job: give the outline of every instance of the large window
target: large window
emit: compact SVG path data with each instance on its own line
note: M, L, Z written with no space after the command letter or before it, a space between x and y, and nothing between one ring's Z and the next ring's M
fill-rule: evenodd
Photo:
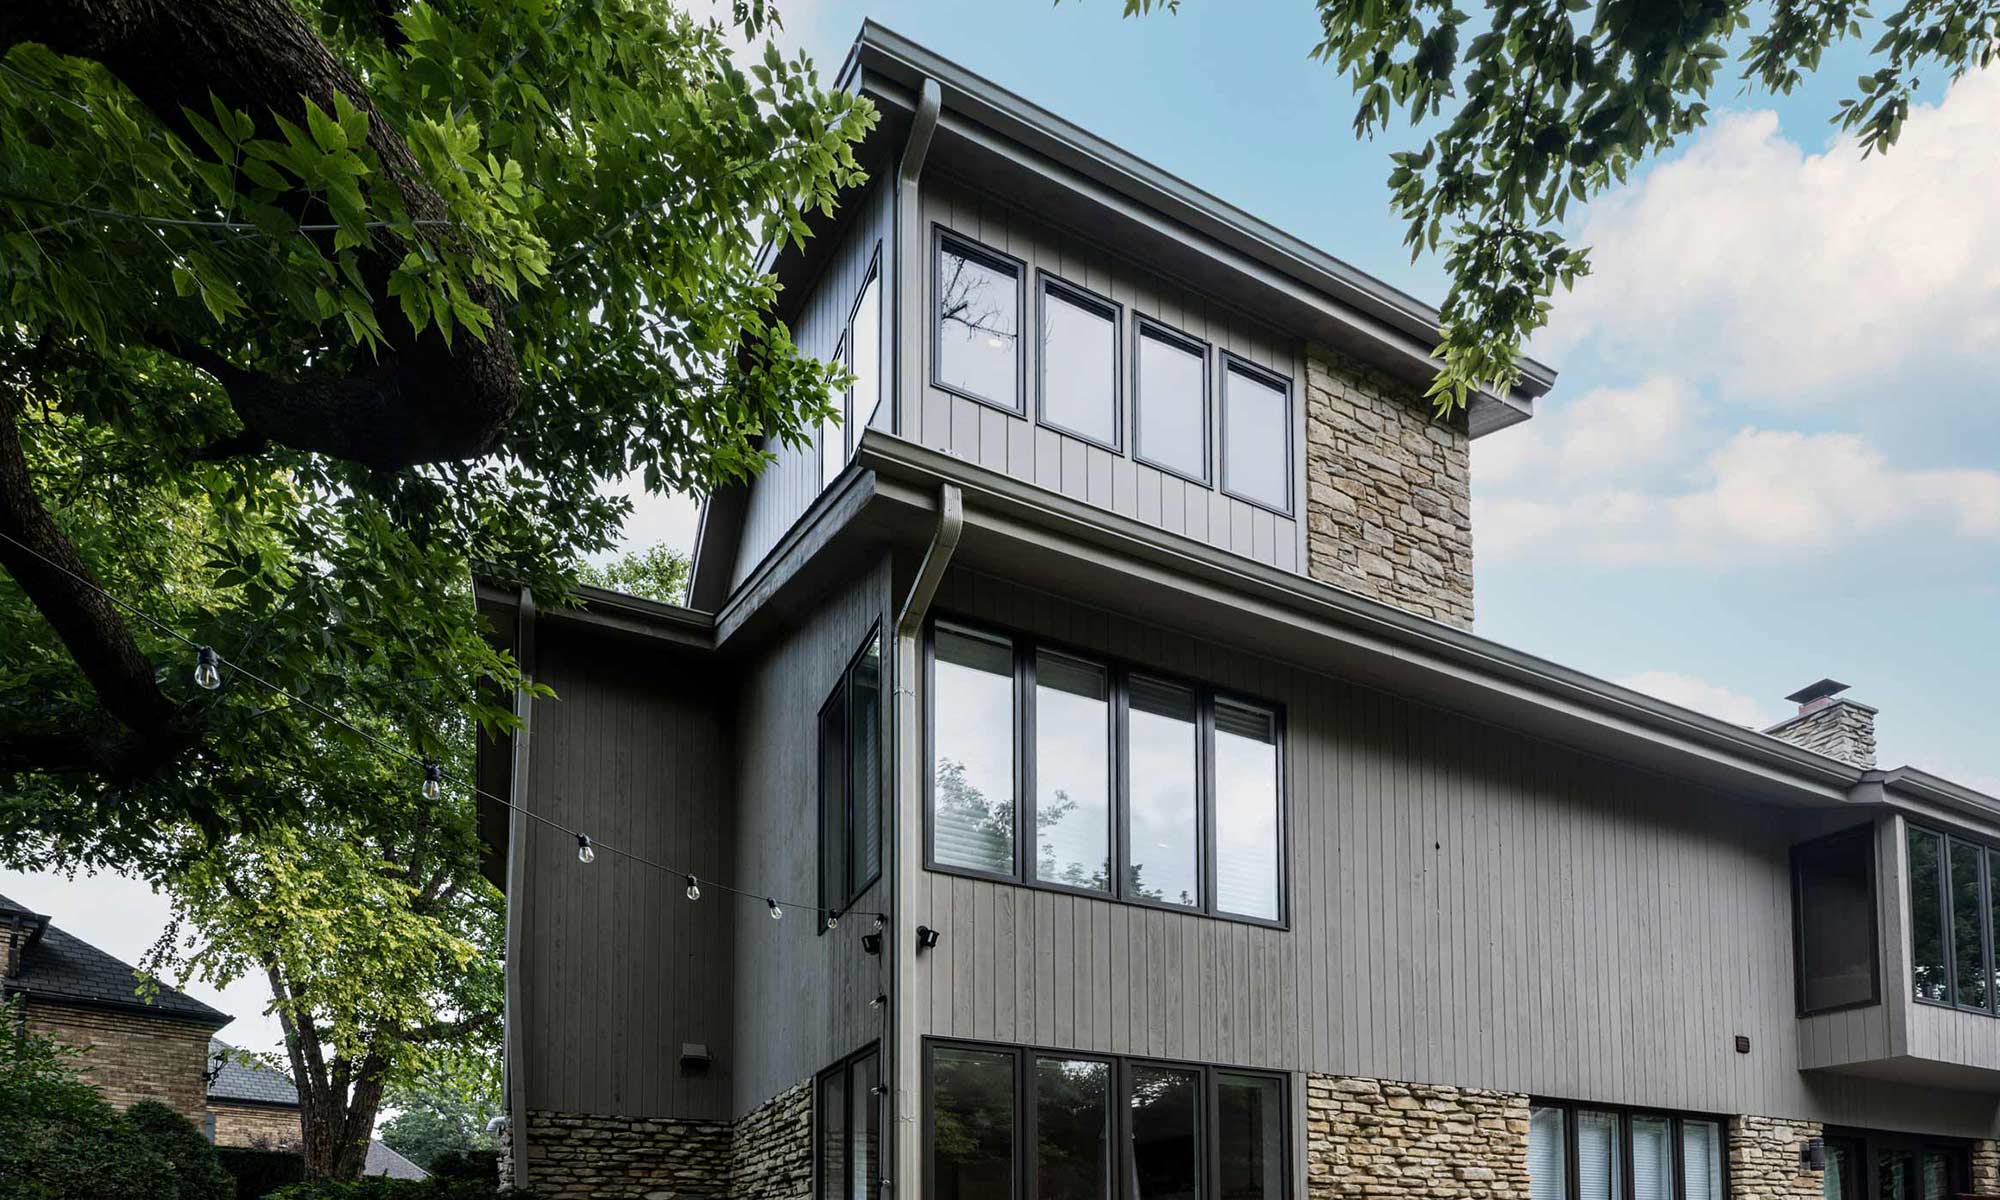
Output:
M1129 901L1274 924L1283 922L1284 821L1281 713L1274 706L1017 637L939 621L931 641L929 866Z
M1801 1015L1871 1004L1879 1001L1876 908L1874 880L1875 834L1873 825L1863 825L1796 846L1793 851L1793 906L1797 975L1797 1006Z
M1044 275L1041 282L1040 419L1043 423L1117 451L1121 440L1119 409L1119 342L1120 310L1116 304Z
M1206 487L1209 481L1208 347L1205 343L1142 318L1138 321L1135 381L1135 458Z
M1911 825L1907 834L1907 864L1911 921L1912 986L1916 999L1991 1014L1996 1012L1994 929L1996 911L1995 880L2000 871L2000 851L1980 843Z
M882 1118L880 1057L872 1046L821 1074L815 1081L815 1200L874 1200L883 1171L880 1155L882 1144Z
M865 644L849 663L819 713L818 731L821 867L820 874L821 930L828 918L840 914L879 878L881 863L881 657L879 633L872 630Z
M1289 381L1226 354L1224 358L1222 412L1223 490L1230 495L1289 516L1291 508L1291 410Z
M1530 1110L1528 1159L1531 1200L1722 1200L1726 1197L1722 1125L1718 1120L1683 1115L1550 1103L1535 1103Z
M943 1200L1280 1200L1286 1196L1286 1085L1282 1075L1013 1047L933 1043L927 1045L927 1194Z
M935 290L937 306L934 334L934 382L945 389L1019 413L1024 412L1020 385L1022 349L1020 341L1023 271L1018 261L941 234L937 245Z

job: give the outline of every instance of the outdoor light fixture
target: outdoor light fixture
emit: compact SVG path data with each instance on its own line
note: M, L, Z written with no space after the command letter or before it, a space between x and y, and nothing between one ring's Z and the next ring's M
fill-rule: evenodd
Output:
M1800 1166L1802 1171L1824 1172L1827 1164L1825 1143L1822 1137L1812 1137L1800 1144Z
M919 925L916 930L917 938L917 948L919 954L928 949L933 948L938 944L940 932L925 925Z
M684 1074L691 1075L705 1074L711 1065L713 1060L705 1044L683 1043L681 1046L680 1065Z
M769 915L773 921L782 919L783 911L777 902L773 899L767 899L767 903Z
M437 800L441 794L443 783L443 772L441 766L433 761L426 761L423 768L424 776L421 790L424 798L428 800Z
M697 877L690 874L685 891L686 898L691 901L699 901L701 894Z
M869 1002L869 1006L873 1009L881 1009L886 1005L888 998L886 993L880 993Z
M585 864L593 863L595 856L595 852L593 844L589 836L585 834L577 834L577 857L579 862Z
M825 914L824 919L824 929L830 931L838 928L838 913L829 909Z
M872 956L879 956L882 946L882 934L878 931L863 934L861 941L865 953Z
M212 648L204 645L196 648L196 664L193 675L194 681L201 689L213 691L220 687L221 681L218 656Z

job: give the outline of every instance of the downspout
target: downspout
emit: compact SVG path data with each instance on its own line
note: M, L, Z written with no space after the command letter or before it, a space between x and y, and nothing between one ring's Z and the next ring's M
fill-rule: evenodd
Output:
M897 774L894 832L888 851L888 916L883 944L884 967L889 981L882 1054L889 1112L884 1131L887 1141L883 1186L916 1198L921 1191L918 1056L903 1054L904 1014L914 1010L914 974L903 970L904 956L914 943L914 926L905 929L905 898L914 895L917 869L922 860L918 842L922 821L909 819L919 812L922 785L916 701L919 637L926 614L958 542L962 526L962 494L954 484L940 486L938 522L916 578L896 618L892 738ZM921 403L923 262L920 178L941 111L941 89L936 79L924 78L897 172L892 214L895 251L892 308L894 323L891 431L902 433L905 414ZM894 1181L910 1181L903 1189Z
M520 724L513 734L509 795L510 808L506 879L503 1055L512 1183L516 1188L530 1188L526 1080L523 1068L524 1050L522 1039L525 1023L521 974L525 966L522 953L522 910L525 905L526 841L530 828L527 813L533 675L535 668L536 605L531 590L523 585L518 597L515 653L521 676L514 698L514 713Z

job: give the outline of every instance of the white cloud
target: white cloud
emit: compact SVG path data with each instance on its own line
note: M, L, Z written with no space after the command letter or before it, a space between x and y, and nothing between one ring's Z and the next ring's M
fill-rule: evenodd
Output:
M1938 105L1913 108L1900 140L1887 155L1862 159L1851 137L1813 155L1780 135L1777 116L1769 111L1725 115L1698 137L1684 157L1657 166L1632 187L1594 203L1577 239L1593 248L1594 273L1557 302L1552 327L1539 348L1558 356L1586 341L1605 356L1646 371L1666 366L1775 403L1806 405L1892 381L1900 367L1986 362L2000 329L2000 220L1993 219L2000 174L2000 70L1987 70L1956 82ZM1701 348L1689 366L1688 347Z
M1776 719L1765 705L1745 695L1692 676L1664 670L1650 670L1613 681L1620 685L1737 725L1763 729L1775 723Z
M1598 388L1560 406L1544 408L1532 424L1474 444L1474 472L1481 482L1502 485L1552 474L1568 480L1614 476L1664 461L1678 448L1694 406L1691 388L1671 376L1655 376L1629 388Z

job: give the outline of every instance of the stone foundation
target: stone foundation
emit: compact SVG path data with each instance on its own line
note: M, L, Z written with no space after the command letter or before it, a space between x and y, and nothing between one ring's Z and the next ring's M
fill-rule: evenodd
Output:
M142 1099L162 1102L202 1128L207 1114L204 1075L208 1068L210 1030L206 1026L176 1019L66 1005L32 998L24 1008L27 1028L81 1049L80 1071L111 1103L122 1108Z
M1982 1140L1974 1143L1971 1154L1971 1191L1981 1195L2000 1195L2000 1141Z
M551 1200L809 1200L812 1188L812 1083L806 1080L734 1122L636 1118L539 1110L529 1112L528 1147L529 1181L537 1194ZM513 1140L509 1129L500 1138L500 1178L513 1183Z
M1309 1075L1306 1087L1307 1149L1307 1196L1314 1200L1342 1197L1448 1197L1526 1200L1530 1196L1527 1163L1529 1100L1525 1095L1475 1089L1407 1084L1375 1079Z
M1731 1117L1726 1134L1730 1200L1822 1200L1822 1172L1801 1168L1802 1144L1824 1133L1820 1123L1754 1116Z
M1444 422L1433 420L1431 403L1416 391L1343 356L1315 347L1308 354L1306 388L1306 507L1308 572L1312 578L1465 630L1473 624L1473 569L1470 497L1470 436L1463 411Z
M812 1111L813 1083L809 1080L793 1086L736 1121L732 1142L733 1171L730 1200L808 1200L812 1191Z

